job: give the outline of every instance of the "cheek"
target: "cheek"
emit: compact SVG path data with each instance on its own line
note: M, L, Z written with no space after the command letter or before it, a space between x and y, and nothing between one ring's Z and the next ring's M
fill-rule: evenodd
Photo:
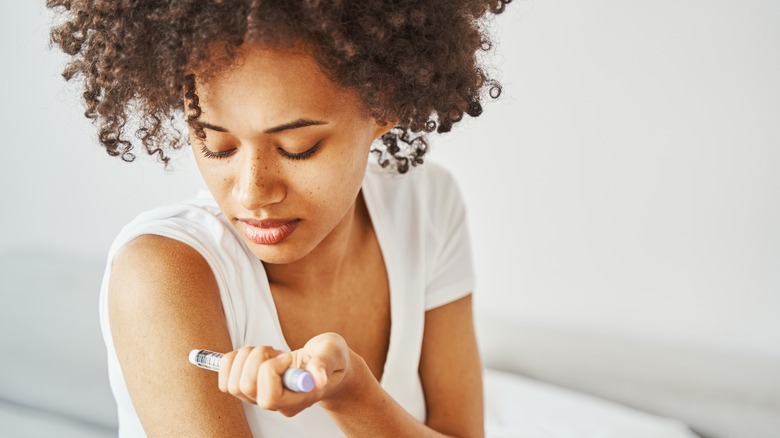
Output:
M362 182L362 177L353 169L349 169L342 166L338 168L330 168L322 169L315 173L310 173L305 180L301 179L299 184L294 191L301 195L311 204L317 208L322 210L327 209L338 209L345 204L349 204L354 198Z
M208 159L201 157L200 158L196 157L196 160L200 174L208 188L210 192L216 196L224 191L229 184L231 178L230 178L229 173L225 171L225 166L218 166L214 163L210 163Z
M355 200L362 184L368 157L367 152L357 151L350 151L350 153L336 153L314 171L296 180L300 182L296 192L306 198L308 203L319 210L329 210L333 214L338 214L349 208Z

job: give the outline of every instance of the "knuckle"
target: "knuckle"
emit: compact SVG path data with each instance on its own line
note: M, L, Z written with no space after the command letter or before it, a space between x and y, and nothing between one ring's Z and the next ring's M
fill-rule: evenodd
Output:
M264 397L258 397L256 401L256 403L260 408L271 411L276 411L277 407L275 403L268 397L266 396L262 396Z
M342 339L341 335L335 332L328 332L325 334L327 338L334 340L338 340Z
M234 381L232 381L228 383L227 388L229 393L235 396L240 396L238 395L242 394L241 389L238 382Z
M263 358L266 359L273 357L273 356L276 351L275 349L269 346L264 346L262 347L258 347Z
M232 364L235 359L236 355L236 351L230 351L232 352L225 353L220 361L220 369L222 369L228 367Z
M240 380L238 387L240 392L252 398L256 397L255 396L256 388L256 382L252 381L253 380L249 378L245 377Z
M336 345L340 346L345 343L343 337L336 333L330 332L325 334L324 339L326 342L332 345Z
M234 359L237 353L236 351L231 351L227 353L224 353L222 360L230 360Z

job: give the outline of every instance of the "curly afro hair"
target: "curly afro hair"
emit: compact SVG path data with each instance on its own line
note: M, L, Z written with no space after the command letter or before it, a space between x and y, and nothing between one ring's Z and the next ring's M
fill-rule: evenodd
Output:
M64 79L83 78L83 98L86 105L85 115L97 125L99 141L109 154L133 162L133 145L127 131L131 130L149 155L155 155L167 166L170 152L188 144L183 130L174 128L184 116L198 137L206 137L197 120L200 114L193 71L206 78L229 66L239 46L246 43L286 48L303 42L332 82L356 90L371 116L381 123L397 122L396 126L381 138L382 145L373 148L383 166L391 164L401 173L420 163L428 148L427 132L447 132L466 114L475 118L481 114L485 90L492 99L502 93L498 82L488 77L477 61L477 52L491 50L492 44L483 24L488 14L500 14L511 0L302 0L47 0L47 7L59 12L61 20L51 31L51 42L71 57L63 72Z

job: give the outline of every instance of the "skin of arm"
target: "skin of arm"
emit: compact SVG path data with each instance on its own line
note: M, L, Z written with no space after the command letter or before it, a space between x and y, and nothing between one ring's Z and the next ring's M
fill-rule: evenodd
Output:
M219 391L216 373L207 373L188 363L187 356L193 346L220 351L231 351L232 347L223 312L217 283L207 262L197 251L182 242L156 235L143 235L130 242L118 252L112 264L108 293L108 309L112 338L133 405L148 436L197 436L252 437L240 400Z
M484 437L484 420L482 366L473 321L472 294L460 299L426 312L425 326L420 367L420 374L427 405L427 423L430 427L453 436L466 437Z

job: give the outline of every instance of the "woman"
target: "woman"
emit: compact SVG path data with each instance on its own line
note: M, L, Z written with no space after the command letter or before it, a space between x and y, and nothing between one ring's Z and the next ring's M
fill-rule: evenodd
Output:
M428 131L446 132L465 115L479 116L484 92L496 98L501 89L477 66L476 53L491 47L482 27L486 14L501 12L506 2L397 2L129 1L88 1L48 0L48 6L62 12L65 20L52 31L52 41L73 58L63 73L66 78L83 77L86 115L98 125L100 142L110 154L131 162L138 145L167 164L169 152L186 144L176 122L186 119L192 151L208 189L199 198L145 212L125 227L112 245L101 294L101 323L107 347L112 388L118 404L121 436L483 436L482 372L472 321L473 278L464 209L454 182L443 169L422 164ZM282 373L291 366L309 370L317 386L311 392L297 393L282 386ZM188 364L187 353L198 348L227 352L216 375ZM373 149L381 166L368 163Z

